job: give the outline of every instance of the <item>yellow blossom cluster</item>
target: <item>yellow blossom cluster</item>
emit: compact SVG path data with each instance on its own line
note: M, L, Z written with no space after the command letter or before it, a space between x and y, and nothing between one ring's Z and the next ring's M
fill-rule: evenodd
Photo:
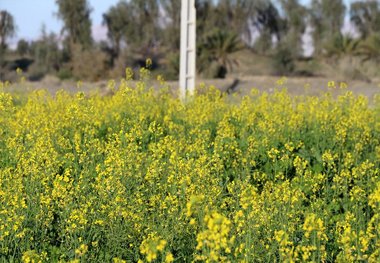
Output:
M249 96L234 99L213 88L205 88L184 104L168 90L162 77L156 78L163 87L159 90L149 89L149 70L142 71L142 80L132 88L127 80L133 76L132 70L126 70L126 78L108 83L114 94L105 96L60 91L53 96L42 89L25 94L7 92L7 84L0 84L0 262L238 262L380 262L380 103L341 89L337 98L329 93L317 97L289 95L285 90L268 93L253 90ZM284 77L276 83L279 88L287 83Z

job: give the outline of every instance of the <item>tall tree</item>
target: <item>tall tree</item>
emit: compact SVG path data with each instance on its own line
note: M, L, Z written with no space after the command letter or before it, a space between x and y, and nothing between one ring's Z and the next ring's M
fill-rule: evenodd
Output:
M346 8L342 0L312 0L311 8L310 13L311 20L311 24L313 28L313 42L316 54L320 54L322 50L323 45L335 37L336 33L340 32L343 25L345 16Z
M17 44L17 52L20 56L24 56L29 53L30 49L29 42L24 39L20 39Z
M271 1L265 0L195 0L197 15L197 37L201 39L210 35L215 29L220 28L231 33L236 35L249 45L253 43L253 36L254 28L260 32L262 38L271 42L274 35L278 40L283 29L282 22L279 12L275 5ZM175 49L179 49L179 40L180 34L179 30L180 20L180 1L176 0L160 0L160 4L163 8L166 21L164 28L166 38L165 43ZM265 44L265 49L272 45Z
M0 10L0 49L4 50L6 47L6 43L7 39L14 36L16 31L16 28L13 16L8 12L6 10L2 10L1 12Z
M39 69L40 72L46 73L57 72L61 65L62 60L61 52L59 48L59 44L58 37L53 33L47 33L44 25L41 30L41 37L37 40L32 42L30 46L31 55L32 55L35 62L35 67Z
M116 67L122 65L121 67L128 65L136 65L143 61L148 57L155 60L159 54L161 42L164 40L162 33L163 24L161 18L161 13L164 9L160 5L160 0L136 0L122 1L120 0L117 4L109 9L103 16L103 25L106 25L108 29L108 38L111 44L111 48L106 51L111 54L110 64Z
M85 48L89 48L92 44L93 40L91 34L91 21L90 17L91 9L87 1L88 0L56 0L58 7L58 17L62 20L64 24L63 31L68 34L68 41L70 45L79 45Z
M160 11L159 4L158 0L129 0L130 13L133 23L130 23L127 27L126 32L128 40L127 43L134 49L144 56L149 56L153 55L152 52L158 44L160 32L159 20L160 16Z
M249 44L252 40L252 30L250 21L250 17L252 14L252 12L258 1L246 0L220 0L216 8L217 21L222 22L221 26L226 30L228 30L232 33L236 34L246 41Z
M131 9L128 3L120 1L116 6L112 6L103 16L103 25L107 26L108 31L107 34L109 40L112 46L113 54L114 58L118 56L120 52L120 47L123 41L125 42L126 35L128 27L130 27L133 22L131 19Z
M374 0L372 1L358 1L351 3L350 10L350 20L352 21L356 28L360 33L362 38L366 38L371 34L380 32L380 3Z
M279 11L274 4L270 1L258 1L254 7L252 13L251 18L253 25L259 32L260 36L256 44L256 46L259 52L265 52L272 48L272 40L274 36L278 43L280 41L285 28L285 24L283 20L280 15Z
M181 12L178 10L181 10L181 1L175 0L160 0L160 3L163 9L165 17L166 17L164 25L165 25L164 35L164 45L168 47L173 50L179 50L180 46L180 18Z
M197 36L201 37L202 36L203 36L215 28L217 20L215 14L215 5L213 0L195 0L196 13L197 19Z
M285 30L286 32L283 41L287 46L291 47L292 52L294 56L302 55L303 52L302 47L302 37L306 29L306 17L307 11L305 7L300 4L298 0L279 0L285 17L286 26Z

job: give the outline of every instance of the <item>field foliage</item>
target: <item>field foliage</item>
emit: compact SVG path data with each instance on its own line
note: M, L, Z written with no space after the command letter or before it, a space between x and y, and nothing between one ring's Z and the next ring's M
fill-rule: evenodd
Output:
M253 90L251 96L233 100L212 87L184 103L175 98L164 88L159 91L149 90L144 81L132 89L123 81L113 96L86 96L82 93L71 95L62 91L53 96L44 91L31 92L24 101L6 92L0 92L0 260L4 262L185 262L197 261L216 262L349 262L358 261L379 262L380 256L380 104L375 102L369 106L367 99L345 91L337 99L328 94L319 97L289 96L285 90L267 94Z

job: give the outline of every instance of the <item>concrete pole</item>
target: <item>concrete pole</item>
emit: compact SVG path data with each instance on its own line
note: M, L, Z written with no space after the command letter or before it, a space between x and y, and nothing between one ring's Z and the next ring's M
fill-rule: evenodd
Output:
M195 0L181 0L181 27L180 60L180 76L179 80L180 94L181 99L184 99L188 95L193 95L194 93L196 72L196 17Z

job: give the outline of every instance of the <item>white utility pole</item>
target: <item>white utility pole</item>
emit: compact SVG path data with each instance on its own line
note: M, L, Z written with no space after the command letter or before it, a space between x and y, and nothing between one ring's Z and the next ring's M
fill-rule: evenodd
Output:
M180 89L180 95L183 100L187 95L194 95L196 68L196 17L195 0L181 0L181 27L180 60L180 79L179 83Z

